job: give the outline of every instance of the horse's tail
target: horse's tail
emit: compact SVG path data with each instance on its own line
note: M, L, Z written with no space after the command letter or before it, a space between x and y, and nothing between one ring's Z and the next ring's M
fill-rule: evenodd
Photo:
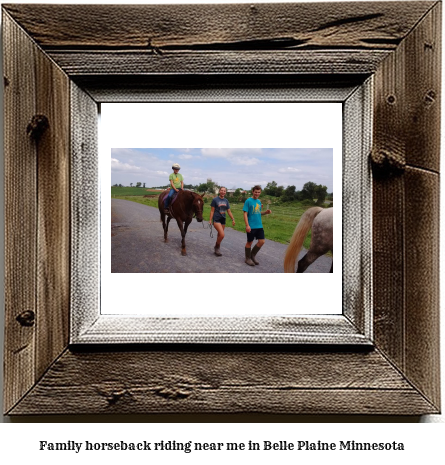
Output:
M295 263L302 246L305 238L312 225L314 218L324 209L320 207L313 207L306 210L300 219L294 232L284 258L284 273L295 273Z

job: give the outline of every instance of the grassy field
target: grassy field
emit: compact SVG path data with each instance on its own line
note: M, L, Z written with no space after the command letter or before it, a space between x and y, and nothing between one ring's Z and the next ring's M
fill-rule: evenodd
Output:
M263 204L263 211L270 207L272 214L263 216L262 220L266 238L284 244L288 244L296 226L301 216L308 207L303 205L299 202L293 202L284 204L276 203L276 198L265 196L259 197ZM119 187L112 187L112 198L117 198L132 201L157 208L158 206L158 201L157 197L149 198L144 198L143 195L155 195L158 193L148 191L143 188ZM243 216L243 202L233 202L228 198L236 222L235 229L245 233L245 226ZM210 201L204 205L203 216L207 223L210 215ZM310 232L304 243L304 247L308 248L310 244ZM229 217L225 227L231 227L231 221ZM268 205L268 201L272 202Z
M111 187L111 194L112 198L116 197L127 196L139 196L143 197L145 195L155 195L163 191L161 190L156 191L152 190L147 190L147 188L127 187Z

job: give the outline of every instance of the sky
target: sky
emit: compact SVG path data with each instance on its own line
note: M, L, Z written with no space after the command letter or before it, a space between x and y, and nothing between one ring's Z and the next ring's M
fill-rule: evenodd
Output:
M220 185L230 188L249 189L257 184L265 188L268 182L276 181L279 186L295 185L297 190L301 190L304 184L309 181L327 186L329 192L333 192L333 149L326 148L192 148L111 148L111 183L127 186L139 182L146 183L146 187L151 187L167 185L172 163L179 163L185 184L198 184L207 182L208 178Z

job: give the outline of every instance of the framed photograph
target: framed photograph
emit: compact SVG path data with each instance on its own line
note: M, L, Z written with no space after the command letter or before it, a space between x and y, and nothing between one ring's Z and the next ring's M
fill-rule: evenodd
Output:
M440 412L439 359L439 210L441 2L395 2L193 5L2 5L5 129L6 316L4 414L202 413L375 414L415 415ZM132 150L151 147L152 169L161 157L154 149L200 147L200 152L181 152L193 156L232 158L233 164L257 164L267 150L281 150L281 156L297 156L296 149L332 149L333 184L336 197L334 212L335 265L332 273L229 273L224 291L212 292L211 281L225 279L226 273L138 272L138 268L112 272L110 164L131 165L117 149ZM120 110L107 114L109 104L147 105L131 131L122 129L127 118ZM207 237L183 254L177 240L177 261L191 262L214 246ZM322 141L331 120L323 121L320 110L324 104L337 106L333 143ZM168 250L158 218L158 232L156 250ZM120 131L131 135L128 142L113 142ZM106 119L113 124L112 136L103 136ZM243 296L243 288L254 289L252 300ZM314 143L302 137L313 131ZM252 176L254 183L273 181ZM240 264L245 267L242 244Z

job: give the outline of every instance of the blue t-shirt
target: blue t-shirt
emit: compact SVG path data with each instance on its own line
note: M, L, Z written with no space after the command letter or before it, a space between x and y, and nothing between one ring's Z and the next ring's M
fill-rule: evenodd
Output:
M226 215L226 211L231 208L230 207L228 200L226 198L222 199L218 196L219 197L214 198L211 203L211 207L215 208L213 219L214 222L219 222L219 220L224 219L225 219Z
M262 209L260 200L256 200L252 198L248 198L245 202L243 209L243 211L247 212L247 216L249 225L252 229L256 229L263 228L261 216L261 211Z

